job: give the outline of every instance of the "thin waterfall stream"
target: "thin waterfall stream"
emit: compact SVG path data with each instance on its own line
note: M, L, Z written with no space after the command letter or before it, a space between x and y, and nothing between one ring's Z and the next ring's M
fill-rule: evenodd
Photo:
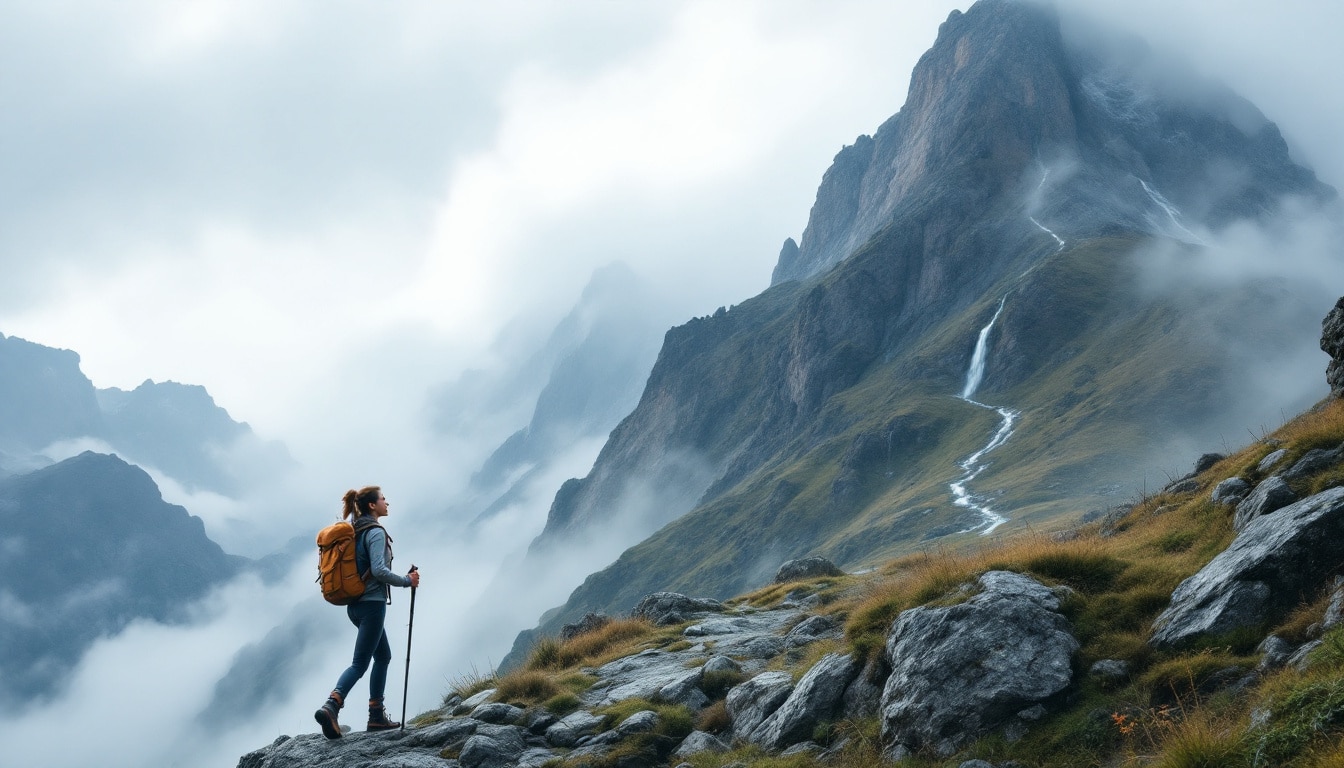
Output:
M967 489L967 485L989 466L985 456L1006 442L1013 435L1013 426L1020 413L1009 408L984 404L973 399L983 379L988 353L988 338L1003 309L1006 299L1005 295L988 324L980 330L962 392L958 395L959 399L979 407L997 412L1001 419L1000 426L985 446L958 463L964 474L950 484L953 502L957 506L972 510L982 517L982 521L961 532L968 532L983 528L980 535L988 535L1009 519L992 509L987 498L973 494Z
M1140 179L1140 184L1149 197L1163 212L1172 226L1182 234L1188 237L1192 242L1202 245L1206 245L1205 241L1181 223L1180 211L1173 205L1158 191Z

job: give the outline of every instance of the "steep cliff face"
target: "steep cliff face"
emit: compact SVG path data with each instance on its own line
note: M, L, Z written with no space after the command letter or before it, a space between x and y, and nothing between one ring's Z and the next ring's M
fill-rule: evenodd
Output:
M596 608L615 610L640 594L666 588L728 596L759 579L761 566L816 552L848 565L928 539L975 531L982 521L947 494L958 462L982 446L995 429L993 411L958 399L978 332L1004 307L988 348L984 392L1013 402L1015 442L999 449L980 482L1024 524L1105 506L1122 481L1133 482L1137 464L1186 431L1199 440L1232 400L1228 360L1207 338L1205 325L1259 322L1258 309L1293 300L1230 289L1214 312L1197 290L1183 296L1145 291L1137 252L1156 241L1198 250L1203 232L1240 217L1272 218L1285 194L1323 202L1334 193L1291 160L1277 129L1244 100L1206 84L1162 82L1142 46L1093 40L1085 28L1067 27L1046 7L1006 0L982 0L965 13L953 13L913 74L907 104L874 134L843 150L823 179L807 228L795 250L786 243L770 290L725 312L670 330L639 407L615 430L589 476L566 484L533 551L618 531L642 536L667 526L585 582L542 630ZM1165 63L1156 71L1178 80Z
M1157 195L1196 221L1212 225L1277 208L1282 194L1332 195L1308 170L1292 163L1278 129L1251 104L1216 84L1201 82L1176 61L1159 61L1140 43L1112 38L1077 21L1061 31L1061 21L1048 7L1011 0L982 0L965 13L954 11L914 71L905 106L875 132L841 151L825 175L796 254L776 267L774 283L818 275L854 253L884 227L937 199L939 209L926 219L936 230L927 250L934 250L961 220L993 218L992 202L1005 195L1017 197L1009 202L1052 227L1078 236L1125 229L1165 233L1174 228Z

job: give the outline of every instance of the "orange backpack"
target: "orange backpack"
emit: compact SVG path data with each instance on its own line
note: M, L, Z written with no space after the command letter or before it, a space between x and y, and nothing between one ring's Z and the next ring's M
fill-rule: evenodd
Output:
M318 577L316 581L321 585L323 596L328 602L337 605L348 605L360 600L366 589L365 577L359 572L356 560L357 532L352 524L343 520L319 530L316 540L318 548ZM362 534L373 526L362 527L358 533Z

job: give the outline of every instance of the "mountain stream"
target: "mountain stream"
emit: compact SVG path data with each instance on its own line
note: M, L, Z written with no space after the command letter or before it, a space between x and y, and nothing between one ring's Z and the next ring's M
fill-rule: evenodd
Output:
M1003 298L990 322L980 330L962 392L958 395L959 399L979 407L996 411L1002 419L999 428L985 446L958 463L964 474L950 484L953 502L957 506L972 510L982 517L981 522L962 531L967 532L981 529L981 535L988 535L1008 519L992 509L987 498L972 494L966 486L990 465L984 459L986 455L1007 441L1013 433L1013 426L1020 413L1010 408L987 405L973 399L984 375L989 335L1003 309L1007 297Z

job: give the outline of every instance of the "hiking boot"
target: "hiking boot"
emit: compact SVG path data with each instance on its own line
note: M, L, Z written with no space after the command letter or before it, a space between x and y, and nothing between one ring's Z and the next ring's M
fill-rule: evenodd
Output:
M381 700L370 700L369 705L369 716L366 731L380 731L400 728L402 723L391 721L388 716Z
M338 713L343 705L343 698L339 690L333 690L326 702L316 711L314 717L319 724L325 737L329 739L337 739L343 737L338 720Z

